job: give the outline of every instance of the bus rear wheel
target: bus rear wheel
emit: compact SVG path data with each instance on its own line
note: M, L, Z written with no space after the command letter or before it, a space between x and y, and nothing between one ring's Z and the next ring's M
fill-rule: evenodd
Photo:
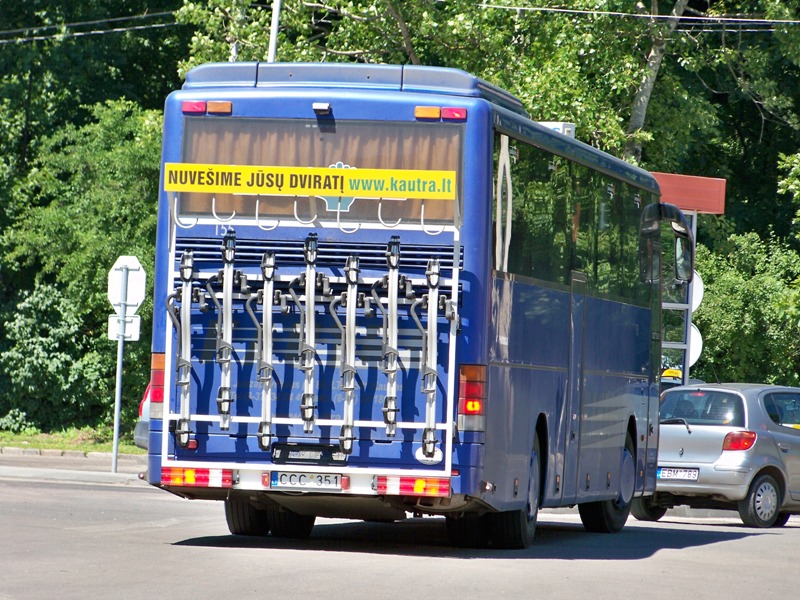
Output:
M445 520L447 535L450 542L453 546L463 548L483 548L487 546L489 538L488 523L488 515L481 516L468 516L458 517L446 516Z
M264 536L268 535L270 529L268 519L267 511L257 508L246 498L233 496L225 499L224 503L226 520L230 533L234 535L257 536Z
M305 539L309 537L315 524L316 515L302 515L281 506L275 502L271 502L267 511L270 529L274 537L297 539Z
M540 445L538 434L535 434L529 465L529 478L528 482L526 508L522 509L489 514L491 534L493 545L498 548L511 549L523 549L529 547L533 541L537 524L541 483Z
M621 490L617 499L584 503L578 505L581 521L587 531L599 533L616 533L622 530L631 511L631 505L632 487L626 491L626 485L630 487L635 478L635 451L633 439L628 432L621 465Z

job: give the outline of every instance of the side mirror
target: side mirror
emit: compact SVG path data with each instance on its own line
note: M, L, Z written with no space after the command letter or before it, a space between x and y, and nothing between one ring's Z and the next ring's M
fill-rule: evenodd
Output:
M694 269L694 255L693 240L689 237L683 237L676 234L675 243L675 277L677 281L686 284L690 283L693 277Z

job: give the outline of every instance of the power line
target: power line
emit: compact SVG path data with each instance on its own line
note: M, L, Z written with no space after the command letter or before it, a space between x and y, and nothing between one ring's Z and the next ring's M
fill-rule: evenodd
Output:
M165 12L152 13L141 15L134 15L123 17L118 17L73 23L50 25L36 26L17 29L0 31L0 36L15 34L22 34L27 35L31 33L53 29L74 28L92 25L96 25L124 21L132 21L165 16L175 14L171 11L163 11Z
M478 5L483 8L520 11L589 15L594 16L608 16L626 18L665 20L677 18L684 21L695 21L699 24L709 24L718 23L722 24L765 25L769 26L780 25L800 25L800 20L776 19L764 19L744 17L710 16L694 16L682 15L678 17L674 15L655 15L647 13L630 13L610 11L573 9L563 8L501 5L485 3Z
M23 36L0 39L0 46L13 43L24 43L57 39L75 38L113 33L119 33L151 29L158 29L178 25L174 22L164 23L157 23L145 25L136 25L106 29L98 29L86 31L68 31L67 29L101 25L129 21L134 21L174 15L172 10L142 15L135 15L72 23L39 26L10 30L0 31L0 36L23 34ZM57 33L44 35L31 35L36 33L55 29L61 30Z
M118 28L80 32L65 32L56 34L40 36L33 36L22 38L15 38L0 40L0 45L15 43L22 43L55 39L75 38L113 33L118 33L141 30L165 28L180 25L174 22L172 23L164 23Z

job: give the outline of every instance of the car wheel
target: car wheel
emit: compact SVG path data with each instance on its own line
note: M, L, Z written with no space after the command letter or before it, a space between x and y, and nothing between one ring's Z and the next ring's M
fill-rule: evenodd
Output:
M776 520L771 527L781 527L785 526L789 519L792 513L784 512L779 512Z
M631 507L631 513L638 521L645 521L654 522L658 521L666 514L667 508L653 504L650 497L646 498L641 497L633 499Z
M226 520L230 533L234 535L257 536L266 536L269 532L269 525L266 511L257 508L252 505L248 499L233 496L225 499L224 503Z
M755 478L750 487L747 496L738 502L738 511L741 519L746 526L764 528L771 527L778 519L780 503L780 489L775 479L766 473Z

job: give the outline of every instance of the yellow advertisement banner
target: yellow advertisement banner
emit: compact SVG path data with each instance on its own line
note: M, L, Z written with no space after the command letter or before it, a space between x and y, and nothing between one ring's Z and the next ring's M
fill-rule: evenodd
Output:
M293 167L276 167L210 164L165 163L164 188L170 192L190 192L250 195L313 196L334 196L372 198L455 200L456 188L456 171L380 169Z

